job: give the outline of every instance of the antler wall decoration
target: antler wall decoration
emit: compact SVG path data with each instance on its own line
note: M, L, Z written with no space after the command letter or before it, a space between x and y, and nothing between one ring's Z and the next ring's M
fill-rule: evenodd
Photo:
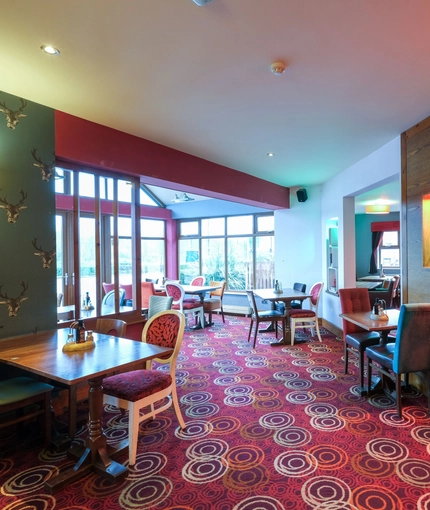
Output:
M6 299L4 301L0 301L0 305L5 305L8 307L9 317L16 317L20 308L22 302L28 299L28 297L24 297L26 292L28 288L28 284L25 284L22 280L20 283L23 289L21 293L18 297L14 298L9 298L7 294L1 292L2 285L0 285L0 298Z
M46 181L50 181L49 180L53 173L55 173L55 158L54 160L51 164L47 164L43 162L42 162L41 158L36 156L37 149L36 148L31 150L31 153L36 162L32 164L35 165L33 166L40 168L42 175L42 180Z
M22 197L20 201L15 205L7 202L5 195L4 199L0 198L0 208L6 210L7 215L7 219L9 223L16 223L20 213L20 211L27 208L27 206L23 205L24 202L27 197L27 193L26 193L21 189L19 189L19 193L20 193Z
M42 247L38 247L36 243L38 238L34 238L32 242L33 246L38 251L33 254L42 258L43 267L44 269L48 269L50 268L56 254L56 250L55 246L51 251L45 251Z
M21 105L19 109L15 111L8 108L5 102L0 102L0 112L4 113L6 118L7 127L11 129L15 129L18 123L20 118L28 116L26 114L22 113L27 104L27 101L21 98L19 98Z

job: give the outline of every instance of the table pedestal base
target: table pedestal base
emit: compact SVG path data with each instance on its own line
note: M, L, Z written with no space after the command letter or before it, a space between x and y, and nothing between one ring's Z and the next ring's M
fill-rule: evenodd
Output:
M126 478L128 474L128 468L125 466L114 461L111 457L117 456L124 451L125 445L128 441L120 443L119 447L114 448L108 447L106 438L102 431L101 422L101 418L103 398L102 383L103 378L89 380L89 412L90 416L89 423L89 436L86 440L85 447L74 447L68 451L68 458L78 459L75 465L71 468L46 481L44 486L46 492L53 495L57 493L67 485L76 481L82 477L93 471L103 476L112 483L116 483Z

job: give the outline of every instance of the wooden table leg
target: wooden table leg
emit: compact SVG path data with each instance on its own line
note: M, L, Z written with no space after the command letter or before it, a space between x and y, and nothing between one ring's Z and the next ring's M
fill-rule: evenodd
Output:
M96 471L99 474L107 478L111 483L115 483L127 477L128 472L128 468L114 461L109 457L106 437L103 432L101 424L103 409L103 395L102 384L103 378L100 377L89 381L89 435L86 440L85 447L81 453L78 461L72 468L50 479L45 482L45 491L50 494L56 494L66 486L92 471ZM71 451L73 457L76 454Z

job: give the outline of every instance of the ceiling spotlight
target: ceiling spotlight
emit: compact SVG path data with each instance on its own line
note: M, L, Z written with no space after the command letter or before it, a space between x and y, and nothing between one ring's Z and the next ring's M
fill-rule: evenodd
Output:
M50 45L43 45L39 48L43 51L48 54L56 56L60 54L60 51L56 48Z
M282 62L276 62L271 65L271 71L276 75L281 75L285 72L286 68L286 65Z
M171 200L173 201L171 202L179 203L191 201L193 201L196 199L189 197L185 192L181 194L175 193L175 198Z
M266 154L268 155L266 156L270 157L273 157L274 155L274 153L270 152Z
M203 6L211 2L213 0L193 0L195 4L199 6Z

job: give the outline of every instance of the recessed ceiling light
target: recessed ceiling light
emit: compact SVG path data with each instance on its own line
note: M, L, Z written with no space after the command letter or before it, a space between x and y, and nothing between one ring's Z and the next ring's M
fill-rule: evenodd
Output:
M60 51L56 48L50 45L42 45L41 48L41 50L48 54L56 56L60 54Z
M274 153L269 152L268 154L267 152L267 156L272 157L274 156Z

